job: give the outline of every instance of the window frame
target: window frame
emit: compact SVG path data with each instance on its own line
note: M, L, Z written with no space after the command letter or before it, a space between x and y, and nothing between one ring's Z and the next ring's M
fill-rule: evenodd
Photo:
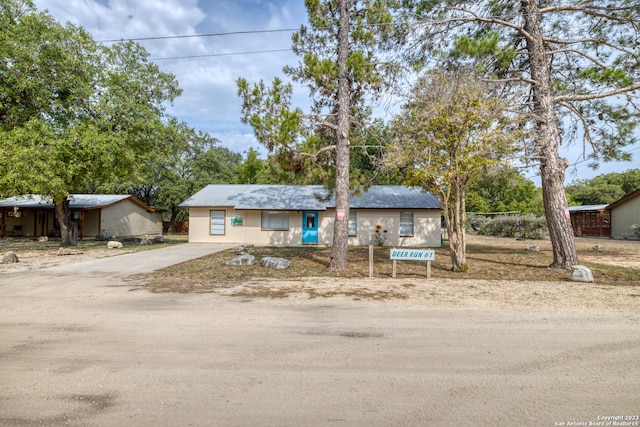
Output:
M209 212L209 235L214 236L222 236L226 235L226 210L222 210L216 209L218 210L211 209ZM222 221L221 223L222 228L222 232L214 232L213 215L214 211L216 213L222 213ZM221 224L216 224L219 226Z
M357 237L357 212L355 211L350 210L349 214L348 223L348 237ZM353 234L352 231L352 224L353 226Z
M290 211L281 211L265 210L261 210L261 230L268 231L290 231ZM282 227L273 227L271 217L276 215L281 216L280 221L286 216L286 228ZM265 228L265 215L266 213L268 222Z
M399 237L413 237L415 234L415 227L414 212L405 211L399 213ZM406 215L410 215L410 234L407 229L409 224L406 220ZM403 214L405 217L405 221L403 224Z

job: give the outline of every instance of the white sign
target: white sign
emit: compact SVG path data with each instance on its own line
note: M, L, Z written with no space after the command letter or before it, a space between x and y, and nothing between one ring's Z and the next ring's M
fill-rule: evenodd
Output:
M405 260L428 261L435 261L435 250L400 249L392 248L390 255L390 259L395 260Z

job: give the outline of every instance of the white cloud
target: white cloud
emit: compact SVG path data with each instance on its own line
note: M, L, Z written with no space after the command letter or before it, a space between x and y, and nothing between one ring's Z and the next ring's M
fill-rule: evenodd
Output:
M236 95L236 79L245 76L250 82L271 81L274 76L282 76L282 67L297 63L298 59L290 52L265 53L178 59L161 59L167 58L238 53L291 48L291 32L273 32L275 33L242 34L206 37L160 39L139 41L163 70L175 74L184 93L167 111L198 130L206 131L217 137L232 150L242 152L252 146L259 148L250 128L240 123L241 100ZM159 0L35 0L36 7L48 10L60 22L69 22L84 27L97 40L113 40L149 37L162 37L289 28L298 28L307 17L301 1L275 1L245 0L233 1Z

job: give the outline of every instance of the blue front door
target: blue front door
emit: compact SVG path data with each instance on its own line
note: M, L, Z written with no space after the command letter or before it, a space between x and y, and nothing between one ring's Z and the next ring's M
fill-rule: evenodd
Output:
M303 211L302 216L302 244L318 244L318 211Z

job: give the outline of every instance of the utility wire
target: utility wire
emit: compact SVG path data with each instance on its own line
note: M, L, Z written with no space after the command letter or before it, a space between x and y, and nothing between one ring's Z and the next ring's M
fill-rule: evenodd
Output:
M229 56L238 55L252 54L269 53L282 52L291 51L291 47L286 49L280 49L268 50L256 51L238 52L226 53L210 54L198 55L182 56L170 57L150 58L150 60L155 61L164 60L187 59L201 58L210 57Z
M124 41L144 41L155 40L178 39L188 38L211 37L227 36L231 35L252 34L286 32L298 31L297 27L296 29L286 29L264 30L237 31L233 32L200 34L186 35L164 36L147 37L114 39L96 40L97 43L112 43Z

